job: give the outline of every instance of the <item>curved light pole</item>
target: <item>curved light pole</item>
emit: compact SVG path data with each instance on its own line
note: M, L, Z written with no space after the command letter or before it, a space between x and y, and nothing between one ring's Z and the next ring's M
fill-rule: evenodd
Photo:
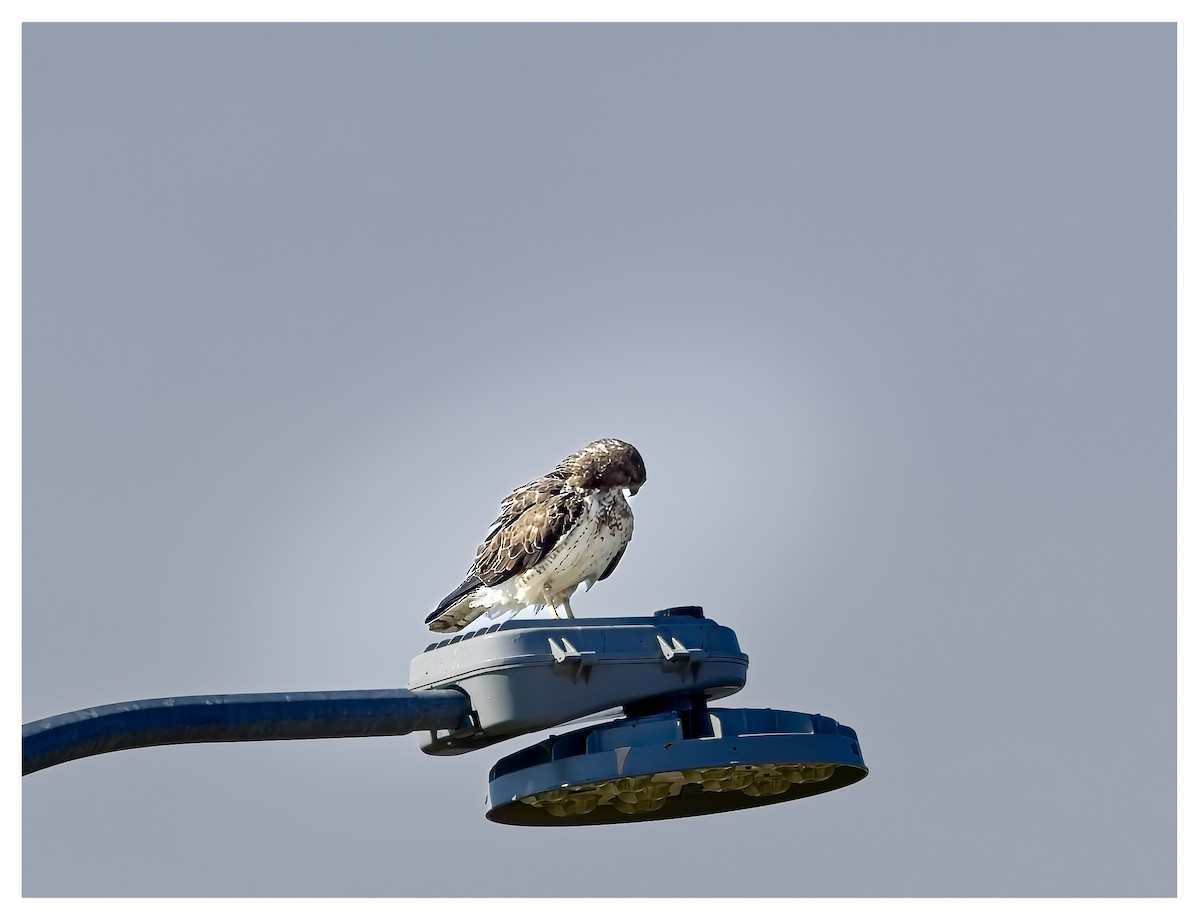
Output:
M167 744L401 735L420 730L454 729L463 723L471 705L468 696L456 690L380 690L210 695L139 700L74 711L23 725L22 775L73 760L108 752Z

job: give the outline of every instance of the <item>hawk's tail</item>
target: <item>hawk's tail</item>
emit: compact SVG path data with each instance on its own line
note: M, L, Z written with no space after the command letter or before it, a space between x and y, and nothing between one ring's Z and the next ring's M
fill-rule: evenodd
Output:
M484 607L471 607L472 596L475 590L485 585L477 576L471 575L458 588L444 599L432 613L428 615L425 621L431 631L441 633L451 633L459 631L486 612Z

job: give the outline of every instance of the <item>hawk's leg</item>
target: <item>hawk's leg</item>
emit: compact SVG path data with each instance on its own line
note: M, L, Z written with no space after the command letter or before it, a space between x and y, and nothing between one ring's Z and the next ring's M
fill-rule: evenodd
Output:
M551 596L551 593L549 587L543 588L543 597L546 604L550 609L555 619L562 619L557 607Z
M568 618L574 619L574 615L571 609L569 602L569 598L564 598L562 602L563 607L565 610Z

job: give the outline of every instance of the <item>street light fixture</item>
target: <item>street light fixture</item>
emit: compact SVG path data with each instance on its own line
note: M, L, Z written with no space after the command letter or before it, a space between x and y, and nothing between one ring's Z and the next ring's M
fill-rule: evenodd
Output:
M658 610L653 617L553 620L508 620L435 643L411 661L409 689L214 696L137 701L63 714L24 725L23 774L102 752L154 745L199 742L417 734L420 748L430 755L456 755L621 708L624 717L556 735L502 758L490 771L487 819L511 825L589 825L685 817L779 803L832 790L860 781L867 773L855 731L826 716L782 710L710 708L709 702L733 695L745 685L748 663L733 631L704 617L699 606Z

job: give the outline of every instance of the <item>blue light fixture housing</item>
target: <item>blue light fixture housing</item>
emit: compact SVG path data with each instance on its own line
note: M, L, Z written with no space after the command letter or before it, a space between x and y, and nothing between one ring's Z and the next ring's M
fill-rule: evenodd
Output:
M514 753L498 762L490 773L488 819L511 825L590 825L684 817L770 805L834 790L861 780L868 774L854 730L825 716L770 709L710 709L699 702L657 714L577 730Z
M862 780L868 773L855 731L826 716L773 709L716 709L709 704L738 692L746 682L748 662L733 631L704 617L701 607L689 606L657 611L653 617L550 620L511 619L433 644L412 661L409 687L418 692L455 688L471 698L470 717L457 727L419 733L421 749L436 756L462 754L527 733L542 731L621 707L625 718L563 733L502 758L490 771L487 818L500 824L546 826L607 824L684 817L780 803L833 790Z

